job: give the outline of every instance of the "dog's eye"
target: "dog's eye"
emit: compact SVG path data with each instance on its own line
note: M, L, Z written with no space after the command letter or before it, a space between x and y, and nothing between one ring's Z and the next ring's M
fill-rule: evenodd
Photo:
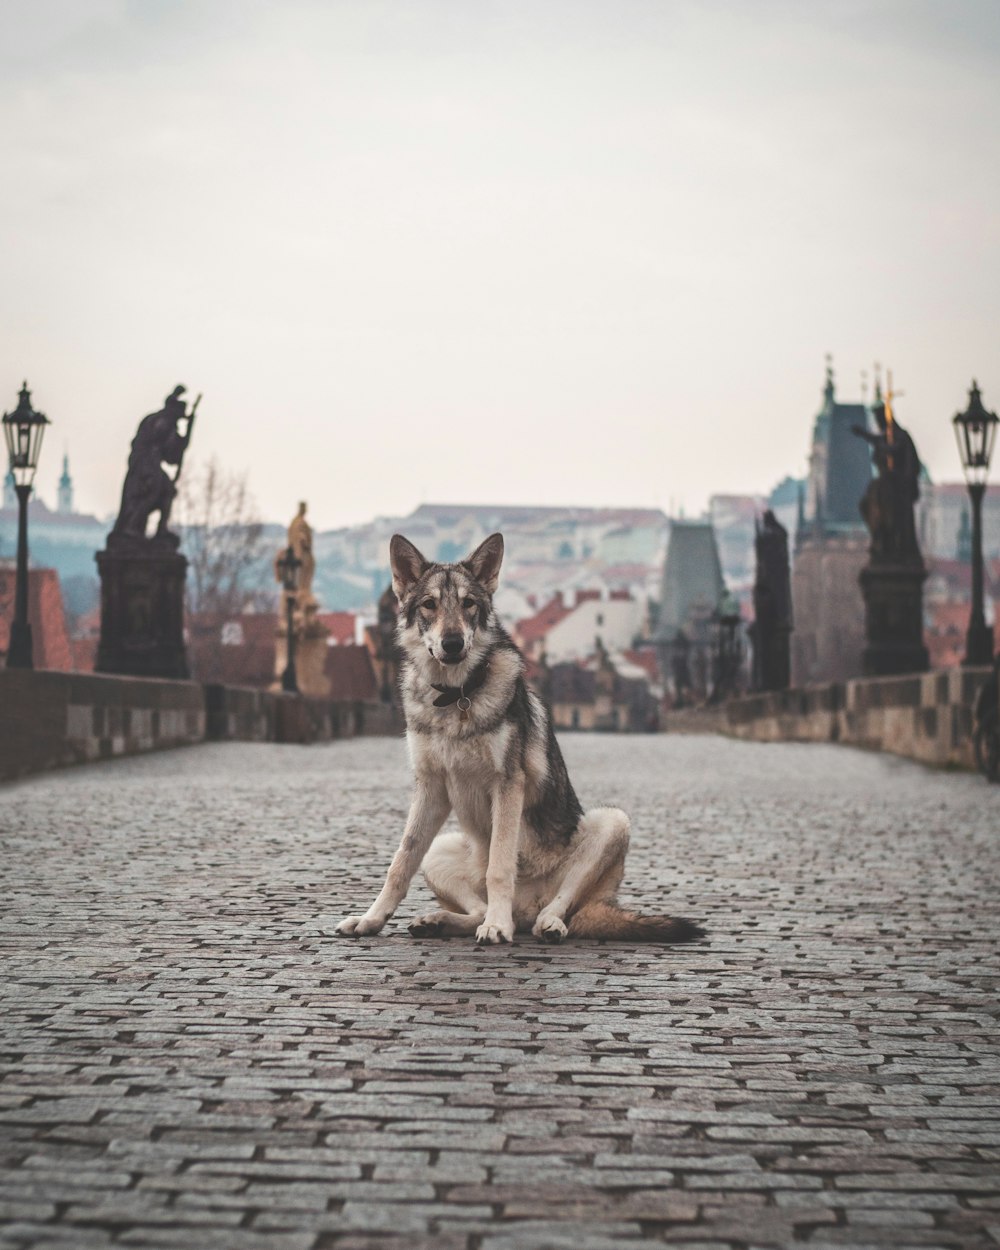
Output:
M475 605L475 601L471 598L467 597L462 600L461 607L466 610L473 608Z
M421 607L427 610L434 610L436 606L436 601L432 598L427 598L421 603Z

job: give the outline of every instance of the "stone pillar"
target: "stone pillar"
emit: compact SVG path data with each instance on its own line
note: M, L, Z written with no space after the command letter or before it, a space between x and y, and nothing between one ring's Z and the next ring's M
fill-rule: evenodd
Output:
M928 573L922 563L894 563L870 561L860 572L859 579L865 604L866 642L862 657L864 676L886 676L927 671L929 664L928 652L923 640L922 588Z
M147 542L142 547L112 546L96 554L101 580L101 631L95 666L95 672L147 677L185 679L189 677L183 634L184 594L187 558L165 544L155 551Z
M796 551L792 573L792 595L795 629L791 637L791 685L800 686L845 681L862 675L865 639L863 599L859 589L859 578L867 559L867 541L863 530L839 534L806 535Z
M328 697L330 692L330 679L326 672L326 659L328 644L329 630L317 617L314 610L303 615L296 611L293 615L293 628L295 632L295 663L298 689L303 695L321 698ZM281 678L287 663L287 615L283 615L279 621L276 638L275 659L275 681L271 688L278 691L281 687Z

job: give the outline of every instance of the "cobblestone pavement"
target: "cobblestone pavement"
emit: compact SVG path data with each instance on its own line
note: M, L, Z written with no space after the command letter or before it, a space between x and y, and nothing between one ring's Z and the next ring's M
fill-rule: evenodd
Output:
M1000 790L980 780L836 747L752 744L709 738L575 737L564 743L584 803L619 802L633 812L634 840L626 880L627 900L703 919L710 941L669 949L578 943L552 948L525 937L509 949L409 938L404 921L429 900L421 884L385 936L350 942L327 936L337 918L370 902L404 819L410 785L401 742L369 739L311 748L222 744L73 770L0 789L3 977L0 1025L0 1245L47 1250L116 1246L240 1250L502 1250L685 1247L974 1247L1000 1244L997 886Z

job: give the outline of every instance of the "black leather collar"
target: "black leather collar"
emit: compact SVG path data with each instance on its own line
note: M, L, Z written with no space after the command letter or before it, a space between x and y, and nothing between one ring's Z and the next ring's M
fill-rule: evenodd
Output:
M461 686L431 683L433 689L441 693L433 702L434 707L445 707L455 704L461 699L466 699L483 685L487 676L489 664L488 660L483 660L475 667Z

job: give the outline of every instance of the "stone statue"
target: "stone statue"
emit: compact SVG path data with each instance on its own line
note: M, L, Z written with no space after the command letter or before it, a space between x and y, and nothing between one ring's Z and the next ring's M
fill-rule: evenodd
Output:
M912 437L893 418L890 402L875 405L874 411L879 430L874 434L857 425L853 432L870 443L877 476L872 480L859 504L861 514L871 535L871 561L876 564L885 563L908 565L922 565L914 517L914 507L919 497L920 462Z
M107 540L106 549L95 553L101 579L101 632L95 662L96 672L183 680L189 676L184 637L184 600L187 560L179 550L180 538L167 528L184 456L189 443L200 395L189 411L181 397L186 388L178 385L165 400L163 408L143 418L131 444L119 515ZM160 513L154 536L147 537L147 525L153 513Z
M283 591L276 638L274 689L290 689L285 685L288 669L294 666L298 692L311 697L330 698L331 680L327 665L329 629L319 616L317 600L312 589L316 563L313 548L313 530L306 518L307 504L302 501L287 530L287 545L278 552L275 559L275 579L280 583L284 582L279 565L288 548L298 563L297 587L293 595Z
M287 544L300 564L298 572L298 585L295 597L296 611L304 617L316 611L318 605L312 590L312 586L315 570L315 557L313 551L313 531L306 518L307 502L300 502L298 512L289 525L287 533ZM275 579L281 581L281 574L276 566L284 551L278 553L275 563Z
M892 407L893 393L890 373L888 390L884 402L877 388L874 411L878 429L874 434L859 426L853 430L871 445L877 476L871 480L858 506L871 536L868 562L858 575L865 604L865 646L862 656L862 670L865 677L925 672L930 662L923 640L922 586L927 574L919 549L913 508L919 496L920 461L912 437L895 421Z
M789 637L793 626L787 532L770 509L765 512L755 537L756 573L753 594L755 620L752 626L754 687L759 690L778 690L787 688L790 680Z
M119 514L109 538L109 546L146 541L146 530L150 515L159 511L159 520L152 541L178 548L180 538L168 529L168 521L175 496L183 458L190 439L200 395L189 413L181 396L186 388L179 384L166 399L162 409L147 416L141 421L131 446ZM163 464L176 466L177 472L172 478L164 468ZM186 422L186 430L181 434L180 425Z

